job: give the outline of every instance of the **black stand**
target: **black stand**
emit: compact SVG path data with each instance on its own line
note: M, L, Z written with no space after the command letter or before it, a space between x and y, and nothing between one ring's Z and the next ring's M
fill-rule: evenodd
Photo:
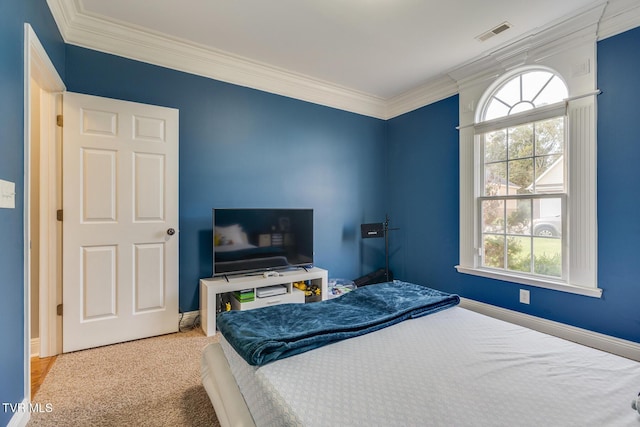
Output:
M354 282L358 287L382 282L387 282L392 280L392 274L389 269L389 231L398 230L398 228L389 228L389 224L390 220L388 215L385 215L385 219L384 223L366 224L361 224L362 234L362 238L368 238L385 237L385 268L377 270L371 273L354 280Z
M389 228L389 223L390 219L387 213L385 216L384 228L385 246L385 278L387 282L391 280L389 268L389 238L388 231L398 230L398 228Z

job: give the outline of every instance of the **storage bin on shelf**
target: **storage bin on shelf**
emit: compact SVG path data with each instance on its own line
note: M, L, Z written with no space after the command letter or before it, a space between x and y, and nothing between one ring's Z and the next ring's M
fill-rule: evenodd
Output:
M357 288L355 284L352 280L337 278L330 278L328 281L328 299L335 298L351 291Z
M305 302L316 302L322 300L322 295L321 286L315 284L310 280L306 280L304 281L299 281L292 284L294 288L295 288L305 293Z

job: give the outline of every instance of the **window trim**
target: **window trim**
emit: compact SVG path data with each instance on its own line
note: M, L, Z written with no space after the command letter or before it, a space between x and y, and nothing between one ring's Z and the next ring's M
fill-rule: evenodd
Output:
M563 57L556 57L549 63L557 62L552 70L542 62L537 66L526 65L506 72L489 82L479 76L479 80L462 87L460 93L460 215L460 262L454 267L461 273L599 298L602 296L602 289L598 288L597 273L596 170L596 96L599 92L595 87L595 74L588 80L571 74L571 63L563 63ZM525 123L532 122L536 112L563 111L567 121L566 160L569 171L567 178L567 240L564 246L568 252L566 279L557 280L543 276L525 276L517 273L497 271L478 265L478 220L477 198L479 194L480 147L476 138L477 129L487 132L493 126L500 128L508 121L526 118ZM482 108L494 91L510 78L535 68L550 70L561 78L567 86L569 94L567 99L555 104L481 123L475 123L477 108ZM566 75L571 76L570 80L564 80ZM584 46L586 55L588 46Z
M514 127L525 124L537 122L561 116L566 116L568 104L567 99L562 101L552 104L536 108L536 109L502 117L474 124L473 127L475 134L482 134L509 127Z
M575 294L592 297L601 298L602 292L602 288L589 288L570 284L561 280L553 280L545 278L536 278L528 276L520 275L516 273L504 273L500 271L482 267L466 267L456 264L455 268L460 273L514 283L527 285Z

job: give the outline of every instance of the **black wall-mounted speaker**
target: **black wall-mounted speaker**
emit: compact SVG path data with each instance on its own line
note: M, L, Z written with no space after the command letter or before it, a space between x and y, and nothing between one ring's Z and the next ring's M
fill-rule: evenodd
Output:
M362 238L371 238L384 237L384 227L383 223L372 223L368 224L361 224L361 234Z

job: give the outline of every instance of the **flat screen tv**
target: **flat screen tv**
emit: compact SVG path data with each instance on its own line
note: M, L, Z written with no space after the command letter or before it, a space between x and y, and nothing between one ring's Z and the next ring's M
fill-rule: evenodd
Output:
M258 209L236 208L213 208L213 276L235 274L311 266L313 262L313 209Z

